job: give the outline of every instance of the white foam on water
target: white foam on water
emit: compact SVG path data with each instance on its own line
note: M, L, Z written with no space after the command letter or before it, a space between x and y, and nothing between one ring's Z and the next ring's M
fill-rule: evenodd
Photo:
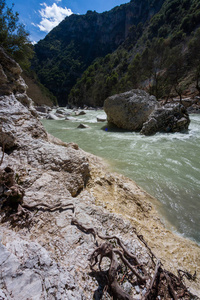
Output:
M159 200L162 205L159 209L163 217L167 219L172 225L178 233L200 242L200 224L199 220L200 202L200 115L190 115L191 122L188 133L158 133L152 136L144 136L134 132L129 132L121 130L115 130L107 126L107 122L97 122L97 117L102 115L100 111L86 111L86 115L78 116L76 120L64 121L42 120L47 130L52 134L60 138L66 142L75 142L84 150L104 158L109 161L113 170L121 173L131 178ZM77 130L77 123L83 123L91 127L90 130Z

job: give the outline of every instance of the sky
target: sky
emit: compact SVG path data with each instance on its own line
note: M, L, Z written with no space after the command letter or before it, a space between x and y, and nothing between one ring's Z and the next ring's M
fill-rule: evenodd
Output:
M47 33L60 23L66 16L70 16L72 14L85 14L89 10L95 11L99 13L110 10L116 6L126 3L130 2L130 0L43 0L6 0L7 7L11 7L13 2L14 4L13 12L19 12L19 21L24 24L26 29L30 35L29 37L32 43L36 43L37 42L45 37Z

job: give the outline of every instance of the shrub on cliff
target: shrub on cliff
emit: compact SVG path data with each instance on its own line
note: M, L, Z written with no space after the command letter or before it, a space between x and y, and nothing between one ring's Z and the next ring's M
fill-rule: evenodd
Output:
M33 54L33 50L31 42L29 40L29 33L25 29L24 25L19 22L19 15L17 12L13 13L13 9L14 3L11 8L8 7L5 0L0 0L0 45L20 64L23 69L29 68L29 60Z

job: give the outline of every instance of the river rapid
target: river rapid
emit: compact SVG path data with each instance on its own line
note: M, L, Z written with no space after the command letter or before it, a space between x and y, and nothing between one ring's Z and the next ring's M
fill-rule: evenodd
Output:
M73 120L42 120L42 122L48 132L66 142L73 142L78 144L82 149L105 159L111 165L111 170L123 174L132 179L139 185L149 193L158 199L161 205L157 207L166 226L177 233L189 238L200 244L200 139L200 115L190 115L191 123L187 134L179 133L170 134L164 133L157 133L156 135L147 137L134 132L129 132L108 126L107 122L97 122L97 117L107 117L103 111L86 110L86 115L78 116ZM77 128L80 123L86 124L90 128L80 129ZM65 111L70 112L70 110Z

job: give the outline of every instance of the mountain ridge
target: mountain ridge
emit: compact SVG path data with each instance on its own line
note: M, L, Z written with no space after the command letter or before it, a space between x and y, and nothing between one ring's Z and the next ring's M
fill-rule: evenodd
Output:
M103 106L104 100L113 94L125 92L132 89L143 89L153 95L158 99L168 101L169 98L178 97L182 101L183 94L194 97L199 94L200 90L200 31L200 3L196 0L187 0L175 1L165 0L159 12L152 17L150 21L143 26L140 22L139 27L132 26L128 36L122 45L110 55L100 58L83 73L81 79L78 79L76 84L72 89L69 96L69 104L77 106L90 105L97 106Z
M133 25L137 27L142 27L140 23L144 23L150 19L160 8L165 0L154 0L150 1L146 0L136 0L116 7L109 11L100 14L89 10L86 15L72 15L64 20L46 36L44 40L39 41L35 46L35 50L36 54L32 64L40 80L58 99L59 105L67 105L68 95L78 79L86 69L96 58L101 57L113 52L125 41L129 34L129 30Z

